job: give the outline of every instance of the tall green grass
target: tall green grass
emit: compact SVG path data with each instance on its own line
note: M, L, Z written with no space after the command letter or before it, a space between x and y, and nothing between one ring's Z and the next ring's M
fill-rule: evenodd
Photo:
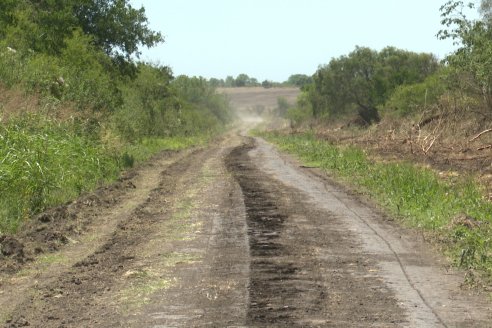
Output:
M120 165L118 157L108 152L104 145L78 131L73 124L66 123L62 124L39 115L27 115L21 118L14 119L0 126L0 233L15 231L23 220L51 206L62 203L73 198L84 191L92 189L101 182L111 180L118 174Z
M61 123L44 115L25 114L0 125L0 234L16 232L21 225L34 215L52 206L58 205L75 198L83 192L92 190L100 185L114 180L122 170L144 160L163 150L175 151L206 143L211 137L210 135L180 136L161 138L146 138L132 144L125 143L118 147L104 143L100 137L81 123L71 122Z
M296 155L307 164L325 169L332 174L362 189L370 195L408 225L430 231L441 241L456 264L469 269L476 269L484 273L488 280L492 280L492 204L484 198L481 188L470 177L456 178L452 181L440 178L434 171L406 163L381 163L370 160L362 149L354 147L340 147L315 138L312 134L292 135L284 135L276 133L260 133L263 137L278 145L280 149Z

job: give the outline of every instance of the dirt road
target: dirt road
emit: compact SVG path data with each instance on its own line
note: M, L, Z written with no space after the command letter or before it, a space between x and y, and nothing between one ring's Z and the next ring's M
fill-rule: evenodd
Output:
M492 327L492 311L490 302L475 291L461 288L463 274L454 271L417 235L404 229L363 201L316 170L303 167L262 140L243 136L244 133L232 132L211 146L184 152L163 154L127 175L116 184L40 217L40 224L31 231L40 233L48 231L66 241L50 251L46 250L18 268L3 270L0 276L0 313L5 327L346 327ZM26 258L32 255L30 250L45 244L30 247L28 235L24 237ZM67 213L69 224L59 223L55 213Z

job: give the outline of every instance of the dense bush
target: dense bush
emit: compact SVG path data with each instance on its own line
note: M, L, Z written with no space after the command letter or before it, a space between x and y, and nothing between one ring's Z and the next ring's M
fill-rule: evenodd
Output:
M286 118L290 120L292 127L295 127L306 121L313 116L311 103L309 100L309 86L306 86L304 91L298 96L296 106L289 108L287 112Z
M440 74L433 74L420 83L398 86L386 103L384 109L386 113L395 114L398 116L406 116L422 112L422 110L426 109L438 103L440 98L446 91L447 87L444 75Z
M438 63L434 56L427 54L419 54L390 47L377 51L362 47L356 47L356 49L348 55L331 60L329 64L320 67L314 76L314 87L309 93L314 115L318 117L325 115L334 116L356 112L368 123L377 122L380 118L379 112L380 108L389 98L398 86L424 82L426 78L437 70Z

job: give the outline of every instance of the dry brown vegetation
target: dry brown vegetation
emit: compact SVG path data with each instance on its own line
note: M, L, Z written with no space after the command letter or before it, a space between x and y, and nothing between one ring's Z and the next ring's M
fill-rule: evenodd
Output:
M410 161L434 169L443 177L465 176L469 175L476 176L477 181L488 189L489 199L492 199L492 135L490 128L482 113L472 111L467 108L457 108L453 106L431 112L425 112L412 118L403 119L399 117L386 116L380 123L369 127L359 127L347 124L347 120L328 122L309 122L291 132L295 133L305 131L312 128L320 138L342 145L356 145L363 148L373 157L383 161Z

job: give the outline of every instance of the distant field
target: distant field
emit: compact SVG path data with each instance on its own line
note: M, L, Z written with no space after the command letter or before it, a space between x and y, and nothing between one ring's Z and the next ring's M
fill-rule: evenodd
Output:
M272 88L266 89L262 87L245 87L241 88L222 88L218 89L219 92L228 95L232 105L238 112L242 112L254 109L260 106L267 110L273 109L277 107L277 101L278 97L283 97L287 99L289 103L294 104L300 91L298 88Z

